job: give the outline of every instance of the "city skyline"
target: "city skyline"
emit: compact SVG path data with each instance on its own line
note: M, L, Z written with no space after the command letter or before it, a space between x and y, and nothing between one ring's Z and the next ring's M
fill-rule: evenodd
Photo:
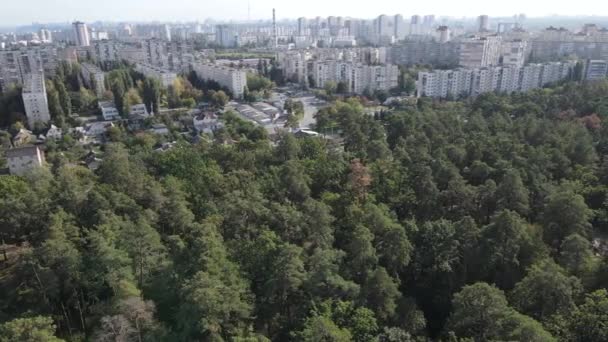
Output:
M550 7L545 2L535 3L518 0L491 5L479 0L465 0L458 2L441 1L432 3L401 4L391 0L378 0L371 4L349 4L345 7L344 2L324 2L320 0L310 0L304 3L287 4L272 0L229 0L213 3L201 3L194 0L180 0L178 4L158 1L132 0L127 2L115 0L107 0L101 8L91 1L58 0L51 2L39 0L25 0L5 5L0 17L1 26L17 26L35 23L60 23L78 20L86 22L103 21L145 21L182 22L201 21L210 18L220 21L237 21L270 19L272 9L276 7L278 19L294 19L298 17L335 16L368 18L381 14L402 14L406 16L416 14L434 14L438 16L463 17L473 18L482 13L494 17L508 17L518 13L524 13L530 17L540 17L556 15L571 17L589 15L589 9L593 7L593 16L608 16L608 5L587 0L572 2L561 0L552 2Z

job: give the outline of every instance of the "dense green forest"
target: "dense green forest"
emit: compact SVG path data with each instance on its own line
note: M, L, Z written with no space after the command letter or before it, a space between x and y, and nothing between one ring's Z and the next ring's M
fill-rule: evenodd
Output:
M605 237L608 232L608 129L608 82L573 84L508 96L486 94L468 102L434 102L422 98L416 104L368 116L359 98L336 101L317 115L319 132L340 132L342 139L300 138L287 132L272 140L263 129L227 113L223 130L195 144L184 141L166 152L154 152L154 136L118 134L103 149L103 164L94 172L77 163L87 151L77 146L51 145L46 153L49 166L24 177L0 176L0 233L6 247L0 261L0 341L367 341L390 342L419 341L608 341L608 266Z

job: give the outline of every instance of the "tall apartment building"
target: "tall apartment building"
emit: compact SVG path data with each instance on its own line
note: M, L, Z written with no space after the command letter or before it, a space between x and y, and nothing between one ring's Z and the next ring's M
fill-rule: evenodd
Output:
M412 35L418 35L422 34L422 24L421 17L418 15L413 15L410 20L410 27L409 34Z
M404 18L401 14L398 14L394 16L394 25L393 23L394 32L393 34L397 40L401 40L405 38L407 35L407 30Z
M88 63L81 63L81 71L84 82L89 88L94 87L95 92L97 97L101 97L105 91L105 75L103 71L95 65Z
M590 60L586 62L585 73L585 80L598 80L606 78L608 71L608 61L604 60Z
M472 86L474 79L475 71L471 69L458 69L456 70L438 70L433 72L423 73L419 73L417 88L418 96L425 96L442 98L446 98L450 96L456 97L463 96L469 96L471 92Z
M148 59L146 52L141 48L133 46L126 46L121 48L118 52L119 59L123 60L127 60L136 63L147 63Z
M522 67L525 63L527 56L527 41L517 40L519 41L512 41L502 42L501 51L501 65L506 66Z
M27 75L24 81L24 86L22 92L22 96L29 127L34 128L36 124L46 124L51 120L48 104L44 75L40 72L36 72Z
M564 62L566 63L558 62L543 63L543 67L541 77L541 82L542 86L555 83L570 77L577 62Z
M417 85L417 95L440 98L475 96L483 93L492 92L510 93L520 91L524 92L563 80L570 76L576 62L554 62L545 64L532 64L521 67L508 66L471 69L438 70L430 72L419 72Z
M498 67L491 67L489 68L483 68L479 69L473 74L472 89L472 95L474 96L479 94L486 93L494 91L499 88L501 78L501 74L502 68Z
M93 51L98 62L118 61L118 55L119 47L117 42L109 40L101 40L95 42L93 46Z
M355 82L351 87L351 91L355 93L360 94L368 90L372 91L379 90L384 90L388 91L398 86L398 81L400 73L398 67L395 65L358 65L355 70L355 76L359 76L359 78L355 78Z
M298 36L305 36L309 35L308 28L308 22L306 18L302 17L297 19L297 24L298 30L297 28Z
M458 64L460 47L460 43L452 41L443 43L434 41L410 41L406 40L398 45L394 46L390 49L390 59L393 64L403 65L408 66L416 64L428 64L446 66L454 66Z
M46 43L51 43L52 41L52 34L50 30L42 28L42 29L39 30L39 37L41 42Z
M460 43L459 58L459 66L466 68L475 68L495 66L499 64L499 60L501 52L501 36L490 36L488 37L474 38L462 40Z
M538 88L542 86L542 84L540 84L543 66L542 64L530 64L521 68L520 83L519 90L523 92L528 91L532 89Z
M166 69L152 65L144 63L135 63L135 70L141 73L147 77L155 78L155 79L159 80L164 87L167 87L173 84L177 77L177 74Z
M0 51L0 88L5 89L12 85L16 85L23 84L24 69L23 62L21 58L21 52L17 50L13 51Z
M488 32L489 30L489 16L487 15L480 15L478 18L478 32Z
M90 46L90 38L88 29L86 24L82 22L77 21L72 24L73 27L74 39L77 46Z
M312 63L311 77L313 78L315 87L322 88L329 82L342 83L346 86L347 91L360 94L367 90L373 91L378 90L389 90L398 86L399 71L397 65L366 65L359 63L355 63L329 60L327 61L316 61Z
M43 70L46 75L54 75L57 66L58 58L57 49L53 46L33 46L12 50L6 50L0 51L0 88L6 88L15 85L19 85L23 84L25 76L31 73Z
M199 78L207 80L212 80L229 89L235 98L243 98L245 89L247 85L247 76L245 71L239 69L208 63L198 63L191 66Z
M162 67L168 67L168 54L167 49L166 42L158 39L149 39L144 42L143 45L144 50L147 56L147 63L155 66Z
M423 25L425 33L426 34L431 31L431 30L435 24L435 15L425 15L423 18Z
M599 60L608 59L608 32L605 30L594 32L576 34L563 28L549 27L535 36L530 42L530 50L531 58L535 61L545 61L558 60L564 57L574 55L581 59L590 59Z
M380 15L376 20L376 31L378 36L393 36L394 34L394 27L393 29L394 20L394 18L392 23L388 15Z
M229 48L238 46L237 45L238 38L238 34L232 26L228 25L217 25L215 33L216 41L220 46Z
M291 52L281 53L277 54L277 61L281 67L285 79L296 82L302 84L306 84L308 76L308 61L312 59L312 54L307 51L295 51Z
M448 26L440 26L439 28L438 26L437 32L439 36L438 41L443 44L444 43L446 43L451 40L450 39L451 32Z

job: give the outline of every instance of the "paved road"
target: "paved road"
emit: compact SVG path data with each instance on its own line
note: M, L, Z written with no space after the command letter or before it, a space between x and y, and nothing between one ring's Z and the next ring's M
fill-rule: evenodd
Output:
M297 97L292 100L297 101L301 101L304 105L304 116L300 123L300 128L310 128L314 125L316 121L315 122L314 116L321 107L317 104L314 96L305 96L303 97Z

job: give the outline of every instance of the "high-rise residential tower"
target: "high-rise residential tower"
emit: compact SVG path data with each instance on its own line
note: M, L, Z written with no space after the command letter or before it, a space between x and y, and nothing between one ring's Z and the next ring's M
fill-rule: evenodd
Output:
M73 25L74 35L75 42L77 46L90 46L90 41L88 29L86 24L82 22L77 21L72 24Z
M478 18L478 31L481 32L485 32L489 31L489 16L487 15L480 15Z

